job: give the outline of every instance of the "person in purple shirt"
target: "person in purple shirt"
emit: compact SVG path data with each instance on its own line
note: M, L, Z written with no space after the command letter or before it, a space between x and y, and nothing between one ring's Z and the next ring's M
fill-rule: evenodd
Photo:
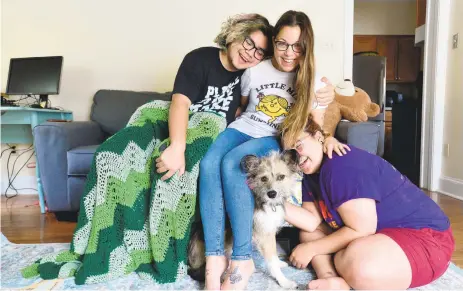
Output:
M438 205L390 164L380 157L354 147L345 146L349 153L343 156L335 155L330 159L323 155L324 136L320 127L311 118L306 128L294 146L299 155L300 168L304 172L303 183L303 203L301 208L287 203L286 220L300 229L300 243L292 252L290 260L293 265L299 268L305 268L311 262L319 279L309 282L309 289L403 289L425 285L440 277L448 267L455 245L448 217L441 210Z

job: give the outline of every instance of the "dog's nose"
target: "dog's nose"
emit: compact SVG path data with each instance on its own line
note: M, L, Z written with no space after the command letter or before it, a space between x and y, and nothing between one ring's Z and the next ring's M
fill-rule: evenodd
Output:
M268 197L273 199L274 198L276 197L277 193L276 191L272 190L267 193Z

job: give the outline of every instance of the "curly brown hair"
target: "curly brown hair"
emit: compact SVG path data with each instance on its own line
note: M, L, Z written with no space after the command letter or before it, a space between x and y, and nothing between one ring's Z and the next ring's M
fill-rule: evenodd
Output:
M311 136L315 136L317 132L320 132L323 136L325 138L329 136L329 134L326 134L323 130L321 126L313 119L313 115L311 114L309 114L307 122L304 128L304 132L305 132L311 135Z
M238 14L227 19L222 25L221 30L214 40L214 41L221 49L227 51L228 45L236 41L244 41L245 38L255 31L261 31L267 39L267 44L266 57L271 57L273 54L272 38L273 34L273 27L266 18L259 14Z

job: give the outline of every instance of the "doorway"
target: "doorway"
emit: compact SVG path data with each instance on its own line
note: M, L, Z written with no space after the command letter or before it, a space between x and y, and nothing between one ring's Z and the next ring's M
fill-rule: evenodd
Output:
M416 32L424 29L426 18L426 0L387 1L354 0L354 11L353 54L367 54L372 58L386 58L385 78L386 88L384 99L384 121L385 125L383 158L387 160L417 185L420 185L420 180L422 159L422 126L424 71L424 38L420 40Z

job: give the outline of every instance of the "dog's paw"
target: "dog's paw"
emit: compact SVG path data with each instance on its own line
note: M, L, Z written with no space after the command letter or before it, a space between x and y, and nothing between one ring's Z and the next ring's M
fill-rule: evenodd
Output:
M278 263L278 265L280 268L284 268L288 266L288 263L284 261L280 260Z
M297 283L288 279L284 278L285 279L280 280L279 283L280 286L285 289L297 289L298 285Z

